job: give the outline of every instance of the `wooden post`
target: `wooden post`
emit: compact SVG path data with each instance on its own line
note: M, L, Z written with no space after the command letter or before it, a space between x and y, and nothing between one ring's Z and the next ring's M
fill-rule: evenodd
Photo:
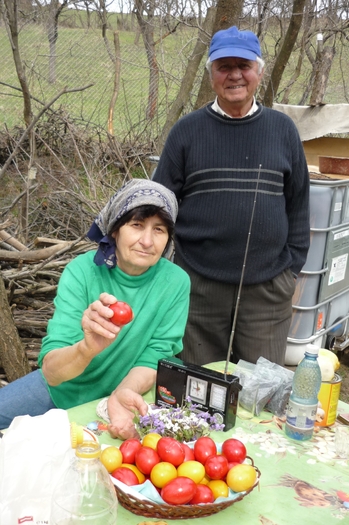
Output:
M315 70L314 82L309 102L309 106L318 106L324 104L324 99L329 78L329 76L335 53L335 46L323 46L323 36L321 33L317 35L317 50Z
M28 169L28 173L26 185L26 192L22 199L21 216L21 239L26 245L28 241L28 217L30 188L34 185L36 180L37 168L32 166Z

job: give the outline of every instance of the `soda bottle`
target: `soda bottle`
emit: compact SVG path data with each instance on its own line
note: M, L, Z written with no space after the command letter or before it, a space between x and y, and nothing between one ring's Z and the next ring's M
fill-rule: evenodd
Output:
M318 394L321 384L321 371L317 359L320 348L312 344L307 344L304 357L297 367L294 374L291 393L287 409L285 429L286 435L291 438L301 441L311 439L313 433L318 403Z
M50 525L117 525L117 496L113 485L106 469L99 460L101 449L99 443L91 441L85 441L77 446L74 460L62 477L55 488L52 499L51 518Z

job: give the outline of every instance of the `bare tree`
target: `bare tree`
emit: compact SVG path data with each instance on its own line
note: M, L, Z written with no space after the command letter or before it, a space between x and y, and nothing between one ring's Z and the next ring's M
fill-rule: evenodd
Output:
M114 73L114 85L113 92L109 106L108 121L108 132L110 135L114 135L113 123L114 111L116 102L118 97L119 89L120 77L121 63L120 56L121 52L120 47L119 35L116 30L114 33L114 39L115 59L113 62L115 70Z
M154 1L135 0L135 12L142 36L146 52L149 69L149 87L148 102L146 112L146 118L152 120L155 114L157 108L158 94L159 70L156 56L154 32L154 25L155 5Z
M314 106L323 104L332 66L333 65L335 56L338 50L345 50L348 44L348 39L347 32L349 28L348 11L349 5L341 0L337 0L334 2L329 2L326 6L326 1L320 4L317 28L317 44L315 57L312 56L312 52L309 48L307 56L312 65L312 71L309 89L310 94L309 105Z
M313 88L310 96L309 105L312 106L322 105L327 85L332 64L335 54L335 45L323 47L323 35L319 33L317 41L318 45L314 68L315 72L313 76Z
M17 330L14 323L10 307L8 302L7 295L2 277L0 274L0 330L2 335L0 339L0 361L5 371L6 376L9 382L13 381L29 373L31 370Z
M267 21L269 11L269 7L271 3L271 0L262 0L262 2L258 2L257 5L257 13L258 11L257 20L257 28L256 35L260 38L262 37L263 31Z
M11 46L13 57L18 79L22 90L24 105L24 119L26 126L30 125L32 117L32 110L30 93L28 84L20 53L19 42L18 15L18 4L17 0L1 0L0 5L2 9L6 29Z
M237 0L233 2L230 0L218 0L217 4L215 21L213 26L212 35L218 31L229 27L233 25L238 25L239 16L241 15L244 3L244 0ZM208 73L205 68L194 109L198 109L208 103L214 97Z
M26 243L27 237L28 215L28 207L29 191L35 177L36 171L35 162L36 164L36 154L35 131L32 125L33 118L32 111L31 96L28 83L25 72L20 53L19 43L18 16L18 4L17 0L3 0L4 3L1 3L6 28L11 45L15 66L23 97L24 107L24 121L28 130L30 149L30 157L28 167L28 177L26 185L26 193L22 200L21 218L22 238Z
M46 22L47 28L47 33L49 44L49 82L53 84L56 82L56 59L57 53L56 48L58 37L58 21L61 14L64 9L69 4L69 0L52 0L49 2L46 0L43 2L39 0L34 0L36 5L40 9L42 17Z
M273 103L275 95L277 92L280 82L288 61L292 52L302 25L303 15L303 11L307 0L294 0L292 13L287 31L280 50L276 58L263 99L264 106L271 107Z
M115 146L117 143L114 136L114 128L113 124L115 104L116 104L119 93L120 76L121 66L121 51L119 35L118 31L114 31L113 35L114 47L114 53L107 37L108 23L108 3L104 0L96 0L94 3L95 7L101 22L103 40L114 69L114 80L113 91L109 105L107 126L109 135L112 137L111 141Z
M316 7L316 0L308 0L304 10L302 34L300 44L298 51L298 57L297 61L296 66L284 90L283 95L281 102L283 104L288 104L290 95L292 91L293 86L300 76L302 71L302 67L307 54L309 51L309 46L311 45L311 41L313 30L313 24L315 19L316 13L315 11ZM296 45L294 51L296 53Z
M203 56L207 49L212 31L215 13L215 9L209 7L203 28L199 30L197 41L194 49L188 61L187 67L182 80L179 91L167 114L167 118L158 141L158 148L161 153L169 131L180 116L187 102L191 91Z
M56 59L57 53L56 48L58 37L58 21L59 17L63 10L68 4L68 0L51 0L50 4L50 10L48 20L48 28L49 54L49 83L56 83Z
M269 104L275 101L286 103L324 103L329 92L333 103L334 95L341 90L339 97L349 97L345 57L348 47L348 0L304 0L304 8L302 13L303 0L241 0L234 2L223 0L119 0L111 5L111 0L63 0L59 5L60 10L64 2L78 9L79 16L67 9L59 18L51 40L53 44L49 53L51 66L50 81L54 80L54 63L57 54L57 82L59 68L66 68L63 43L70 38L67 31L67 36L59 47L59 57L53 47L60 26L66 18L70 28L76 23L80 30L82 21L86 24L86 15L91 14L91 23L98 22L112 65L107 65L107 81L110 82L110 72L114 73L114 90L110 98L108 130L113 135L111 124L114 114L114 105L123 113L117 128L138 138L143 134L149 142L149 149L159 146L166 136L168 126L179 117L182 111L188 111L202 106L214 97L206 71L203 78L203 38L198 38L198 30L204 34L198 20L205 18L208 6L217 4L217 14L213 29L207 31L210 36L216 31L235 24L242 29L251 29L259 36L267 69L259 94L259 100ZM110 26L116 19L109 9L130 11L129 15L125 15L125 26L129 29L142 27L141 53L146 55L146 64L139 60L140 48L131 49L123 34L119 36L121 52L116 52L111 35L116 28ZM58 0L15 0L6 0L12 6L19 2L26 7L19 14L19 26L29 23L39 11L40 16L35 19L38 26L41 20L47 30L47 18L52 5L58 5ZM42 52L33 59L33 43L22 54L23 65L27 66L26 73L33 89L48 91L45 87L46 74L42 72ZM109 100L105 106L105 98L109 85L105 82L100 89L100 77L96 74L96 89L100 94L97 109L93 108L93 118L104 115L98 123L104 126ZM137 81L132 83L131 74L136 74L136 68L143 68L147 75L147 101L142 105L138 105ZM163 39L176 30L177 34L169 46L162 46ZM334 63L336 72L342 75L342 85L332 82ZM316 46L316 33L323 34L323 47L321 51ZM90 111L91 104L81 98L81 112ZM118 80L124 91L124 97L115 104L120 89ZM119 66L127 61L130 65L124 73ZM23 41L30 42L28 34L23 32ZM167 119L162 138L159 131ZM199 72L193 82L193 74L197 67ZM170 56L175 48L179 57ZM67 110L73 107L67 98ZM76 45L72 50L77 53L79 49ZM39 34L40 27L32 27ZM105 112L99 110L104 103ZM299 29L301 16L304 20Z
M349 40L347 36L347 32L349 27L348 12L349 7L347 1L338 0L335 2L309 0L310 8L310 16L311 20L307 22L307 11L305 11L305 20L303 26L303 31L302 42L304 42L304 60L302 64L303 71L308 71L306 75L306 80L303 87L303 91L297 103L303 105L308 103L312 106L320 105L324 103L331 72L334 64L339 65L339 69L342 70L343 58L346 56ZM344 87L346 74L342 76ZM349 97L345 95L345 86L344 88L344 95L347 101ZM306 59L309 61L310 65L306 64ZM316 38L316 45L313 43ZM346 65L347 60L343 60Z

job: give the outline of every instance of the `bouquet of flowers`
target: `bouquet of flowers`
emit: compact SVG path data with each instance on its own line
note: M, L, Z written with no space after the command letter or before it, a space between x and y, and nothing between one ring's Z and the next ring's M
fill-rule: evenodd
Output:
M180 408L180 406L167 408L153 408L149 407L148 413L144 416L136 415L134 421L138 433L141 439L147 434L152 432L160 434L161 436L172 437L181 442L188 442L196 440L200 437L208 434L212 431L218 431L223 430L225 424L220 424L215 415L211 415L207 412L203 412L196 410L198 406L192 403L189 396Z

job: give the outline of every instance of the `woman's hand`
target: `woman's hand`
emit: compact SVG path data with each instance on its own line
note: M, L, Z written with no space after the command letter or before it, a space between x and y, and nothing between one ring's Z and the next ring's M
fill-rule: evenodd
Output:
M113 312L109 307L109 305L115 303L117 300L114 296L106 293L102 293L99 298L99 300L94 301L85 311L82 318L82 326L84 333L84 340L86 351L90 353L92 358L97 355L110 345L112 341L116 338L119 333L121 328L113 324L109 319L113 316Z
M108 429L112 437L119 438L124 440L133 437L138 437L133 420L136 413L138 413L142 416L146 415L148 410L148 406L142 398L142 394L150 390L156 379L156 370L143 366L139 366L133 368L109 397L107 405L109 418L111 422Z
M80 375L90 363L92 359L110 345L115 339L119 333L121 328L113 324L110 319L113 315L113 311L108 306L116 302L116 298L112 295L106 293L102 293L97 301L95 301L84 311L81 323L84 333L83 339L73 345L52 350L46 354L43 361L42 370L45 377L49 385L56 386L63 382L74 378Z
M130 438L139 437L137 433L133 419L136 413L138 413L143 416L147 413L148 407L141 395L128 388L120 388L113 392L113 393L108 400L108 412L111 423L108 425L108 429L112 437L124 440Z

